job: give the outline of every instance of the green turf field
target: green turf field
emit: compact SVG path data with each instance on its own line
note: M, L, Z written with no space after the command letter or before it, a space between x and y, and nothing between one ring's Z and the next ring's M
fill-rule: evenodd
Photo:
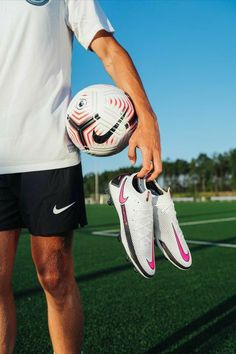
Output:
M195 244L190 244L193 260L192 268L187 271L180 271L162 257L161 253L156 248L157 264L157 273L153 279L145 279L133 271L133 267L126 260L122 246L115 237L92 234L100 230L102 234L114 234L119 225L114 208L106 206L88 206L89 225L75 234L74 247L76 277L82 293L86 320L84 350L84 354L118 354L193 353L216 354L220 353L231 354L236 353L236 247L236 214L236 202L216 203L185 203L176 205L180 222L186 224L182 227L188 240L215 242L222 244L229 244L229 247ZM20 240L15 266L14 281L14 289L17 306L18 326L18 333L15 354L34 354L53 353L48 336L45 300L37 281L30 254L29 237L25 232ZM205 223L185 225L192 222L205 221Z

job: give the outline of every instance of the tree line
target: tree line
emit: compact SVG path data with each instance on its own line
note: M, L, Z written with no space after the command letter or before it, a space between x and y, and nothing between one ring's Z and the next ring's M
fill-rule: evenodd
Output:
M174 162L169 159L163 161L163 171L160 178L163 186L171 186L172 190L177 193L189 193L194 194L200 192L236 191L236 149L233 149L228 152L221 154L215 154L211 157L204 153L200 153L197 158L193 158L190 162L182 159L176 159ZM130 172L130 173L137 172L141 167L127 167L125 168L121 168L115 171L105 171L99 175L99 193L105 193L109 181L116 176L120 174ZM88 196L95 193L95 173L91 173L84 176L85 195Z

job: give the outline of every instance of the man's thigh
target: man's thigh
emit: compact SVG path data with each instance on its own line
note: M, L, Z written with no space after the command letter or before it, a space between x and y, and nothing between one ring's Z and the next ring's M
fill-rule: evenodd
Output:
M0 291L8 290L11 284L11 280L13 269L15 256L19 237L20 233L20 229L14 229L16 230L0 231Z
M39 278L50 281L50 279L54 281L59 281L65 279L69 280L74 278L73 258L72 253L72 246L73 236L72 232L66 234L63 236L52 236L48 237L40 236L31 236L31 248L32 256Z

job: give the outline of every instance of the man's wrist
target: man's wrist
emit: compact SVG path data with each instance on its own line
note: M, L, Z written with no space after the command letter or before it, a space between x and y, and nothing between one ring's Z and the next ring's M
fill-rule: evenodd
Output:
M154 112L152 111L154 110L146 111L141 110L143 111L139 114L137 113L139 123L142 123L140 124L147 122L145 121L149 120L153 121L152 120L156 121L157 119L157 118Z

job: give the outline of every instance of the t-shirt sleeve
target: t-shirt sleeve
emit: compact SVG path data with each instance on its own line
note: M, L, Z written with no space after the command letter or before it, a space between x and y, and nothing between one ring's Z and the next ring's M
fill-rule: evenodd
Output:
M66 8L66 22L68 26L74 33L77 39L85 49L88 49L90 44L98 31L103 30L114 33L114 29L111 24L109 20L102 9L97 0L65 0Z

